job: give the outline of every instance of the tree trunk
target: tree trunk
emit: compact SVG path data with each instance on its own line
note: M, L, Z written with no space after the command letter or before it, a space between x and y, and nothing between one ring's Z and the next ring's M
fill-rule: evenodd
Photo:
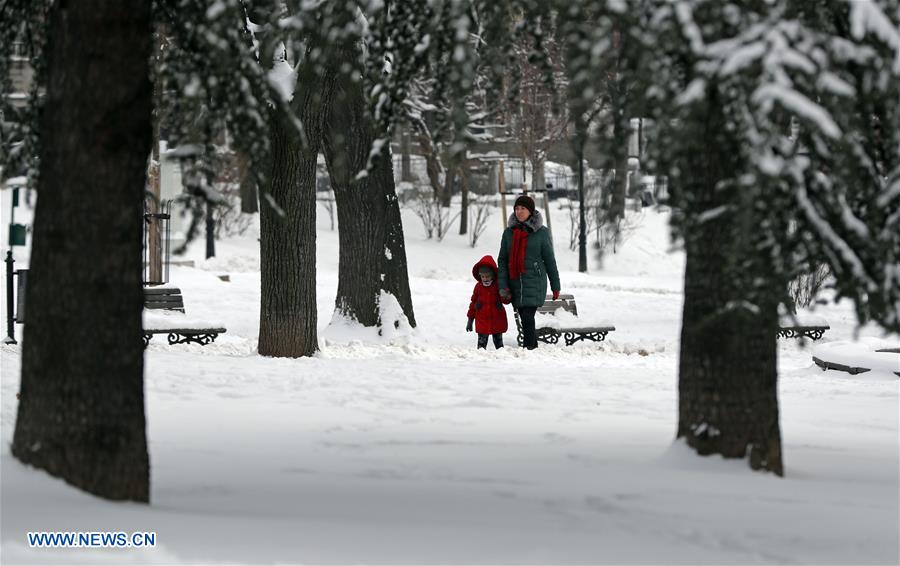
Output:
M469 177L465 158L461 163L459 167L461 190L461 202L460 225L459 234L464 235L468 232L468 216L469 194Z
M318 348L317 340L315 194L316 158L320 132L317 115L312 110L311 93L301 114L308 142L306 146L288 119L276 109L270 109L270 132L271 152L260 213L261 273L261 307L258 351L261 355L277 357L299 357L312 355Z
M258 198L258 194L256 180L250 167L249 160L245 154L239 152L237 155L237 162L240 186L239 190L241 202L241 213L259 213Z
M533 159L531 159L532 171L532 191L542 191L546 190L545 167L545 159L544 155L535 155Z
M607 220L611 228L616 226L619 221L624 218L625 208L625 201L628 184L628 130L623 122L623 118L616 116L614 124L614 144L616 148L615 165L615 175Z
M161 196L161 170L160 139L163 97L163 78L158 70L161 69L164 44L165 31L162 26L158 26L153 36L153 65L151 69L153 89L152 136L152 148L148 184L153 197L149 201L148 212L154 215L160 212ZM158 284L163 282L163 261L161 224L160 219L152 215L146 222L148 255L148 279L147 283Z
M451 203L457 170L456 164L454 160L450 159L445 172L444 183L440 199L440 205L444 208L449 208Z
M438 149L433 142L430 134L423 122L419 122L415 126L417 133L417 138L426 162L426 173L431 187L433 191L433 199L438 200L442 191L441 176L445 171L438 155Z
M373 123L368 113L361 83L335 69L324 96L323 146L337 208L340 251L336 310L341 314L366 326L398 325L399 321L381 319L389 306L382 303L388 293L396 300L411 326L415 326L415 321L408 278L406 256L399 202L396 196L390 147L386 144L379 155L375 157L368 175L358 179L357 174L365 169L376 134ZM353 61L357 58L356 47L342 47L344 60Z
M411 145L410 135L407 127L403 127L401 131L401 141L400 145L401 151L401 181L408 182L412 182L413 178L411 170L410 144Z
M152 136L152 86L148 77L152 40L150 2L83 1L54 3L49 16L48 86L41 124L39 199L34 224L34 240L26 298L29 318L23 332L21 393L12 448L14 457L101 498L149 502L149 457L147 452L143 380L141 258L142 203Z
M687 257L679 371L679 422L677 436L683 439L701 455L719 454L727 458L749 458L750 467L783 474L777 397L776 336L778 323L777 298L782 292L768 277L765 258L753 258L749 205L733 215L724 215L688 226L685 235ZM694 210L711 210L726 203L721 181L730 179L742 168L739 162L740 148L724 135L724 117L715 109L707 113L706 131L692 132L708 142L705 151L687 155L685 162L700 198ZM748 290L765 284L768 300L747 304Z

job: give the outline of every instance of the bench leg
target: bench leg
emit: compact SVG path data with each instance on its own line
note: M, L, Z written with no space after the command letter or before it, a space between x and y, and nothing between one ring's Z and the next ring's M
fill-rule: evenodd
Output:
M579 333L571 332L565 332L565 340L566 346L572 346L576 341L589 340L597 342L604 341L609 331L598 331L596 332Z
M191 342L199 344L203 346L207 345L215 341L219 333L211 332L212 333L194 334L187 335L187 334L172 333L168 334L168 342L170 345L191 343Z
M537 340L543 342L547 344L554 344L558 343L560 336L560 332L550 329L542 329L536 331L538 335L537 336Z

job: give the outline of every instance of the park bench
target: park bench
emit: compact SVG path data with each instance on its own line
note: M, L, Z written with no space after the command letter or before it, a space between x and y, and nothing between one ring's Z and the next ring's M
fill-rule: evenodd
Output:
M808 338L814 341L821 338L826 330L831 329L826 320L820 317L806 314L798 314L796 315L781 315L779 323L779 329L776 335L779 338L798 338L803 337Z
M615 330L614 326L607 324L580 324L572 319L578 316L576 303L573 294L560 295L557 300L553 300L551 296L547 296L544 303L536 312L536 332L538 340L548 344L556 344L562 336L567 347L578 341L587 340L599 342L605 340L608 333ZM518 330L517 341L520 346L524 343L521 321L518 313L516 310L514 317ZM572 316L564 316L562 320L554 320L550 317L556 318L559 308Z
M219 325L184 319L183 314L177 315L169 315L162 313L145 312L144 320L143 339L145 349L155 334L166 334L169 345L192 343L206 345L215 341L219 334L225 333L226 329ZM176 311L181 313L185 312L182 293L180 289L172 287L150 287L144 289L144 306L146 311Z

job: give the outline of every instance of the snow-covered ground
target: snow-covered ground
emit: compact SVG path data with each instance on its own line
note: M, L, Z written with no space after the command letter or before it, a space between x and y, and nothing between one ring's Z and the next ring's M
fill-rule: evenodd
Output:
M86 495L10 457L20 365L19 346L2 346L0 481L2 563L226 562L247 563L716 563L897 564L900 559L900 457L898 378L879 370L856 376L817 369L809 345L779 340L781 426L786 468L785 478L751 472L745 463L695 456L673 440L677 414L677 366L683 254L670 250L666 212L631 213L634 229L618 253L593 262L589 274L577 274L577 253L568 250L568 211L552 206L563 292L574 293L581 315L611 321L617 328L603 344L545 345L532 353L514 349L475 351L475 335L464 332L467 303L474 283L470 268L484 253L496 253L502 222L496 211L475 250L455 231L440 243L426 239L418 218L403 211L417 329L387 338L331 320L339 259L337 237L324 213L319 215L317 283L321 353L309 359L267 359L255 354L260 280L256 233L218 243L219 258L203 262L201 244L191 251L198 267L172 267L171 281L183 290L188 318L222 322L229 331L210 346L169 346L159 337L146 350L146 396L152 481L152 505L112 503ZM157 545L149 549L34 549L26 544L28 531L156 531ZM841 302L815 311L832 325L823 342L877 338L900 344L871 327L855 328L851 306ZM505 342L515 344L514 325Z

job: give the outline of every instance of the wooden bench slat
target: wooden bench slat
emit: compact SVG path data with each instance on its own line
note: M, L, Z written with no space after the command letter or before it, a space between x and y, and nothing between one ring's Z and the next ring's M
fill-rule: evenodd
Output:
M144 289L144 308L150 310L171 310L185 312L183 297L179 288L167 287L148 287Z
M615 326L587 326L583 327L561 327L557 328L551 327L540 327L543 329L549 329L561 332L573 332L577 333L598 332L607 332L616 330Z
M146 328L142 330L146 334L176 333L189 334L220 333L226 333L226 328Z
M144 295L182 295L181 289L177 288L173 288L148 287L144 288Z

